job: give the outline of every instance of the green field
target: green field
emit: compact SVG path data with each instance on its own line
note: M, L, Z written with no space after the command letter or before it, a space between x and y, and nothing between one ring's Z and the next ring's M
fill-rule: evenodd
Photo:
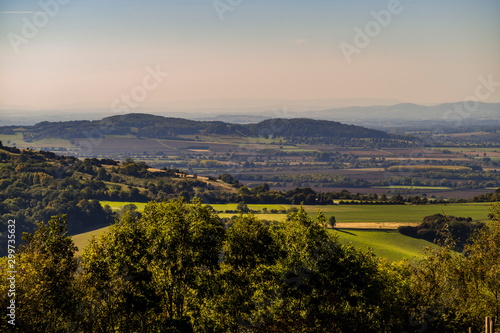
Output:
M349 244L350 243L356 248L365 250L370 249L378 256L387 258L388 260L393 261L405 259L420 258L424 256L422 250L424 247L437 247L433 244L424 240L412 238L398 233L396 230L370 230L348 229L338 229L340 230L334 231L338 236L341 243Z
M408 222L412 223L417 222L421 222L425 216L441 213L461 217L470 217L476 221L488 221L489 203L453 203L449 204L417 205L332 205L326 206L320 205L304 206L305 211L315 216L320 209L326 217L335 216L338 223L375 222L394 222L403 223ZM257 205L249 204L248 207L252 210L262 210L263 208L280 210L292 207L292 205L275 205L271 204L263 205ZM212 207L217 211L236 210L237 204L213 204ZM130 202L120 202L100 201L103 206L107 204L114 210L118 210ZM285 214L271 214L256 214L264 219L273 220L280 220L284 218ZM138 211L143 211L145 203L132 202L138 207ZM236 214L227 214L223 213L220 217L230 217Z
M487 221L490 203L466 203L464 204L446 204L424 205L342 205L320 206L304 206L306 211L313 214L320 210L325 214L328 219L331 215L335 216L337 222L345 223L358 222L421 222L425 216L441 213L463 217L470 217L474 220L481 221Z
M147 203L137 202L125 202L105 201L100 201L101 205L104 207L105 205L109 205L110 206L112 210L119 210L124 206L128 204L134 204L137 206L137 210L141 212L143 211L146 204Z

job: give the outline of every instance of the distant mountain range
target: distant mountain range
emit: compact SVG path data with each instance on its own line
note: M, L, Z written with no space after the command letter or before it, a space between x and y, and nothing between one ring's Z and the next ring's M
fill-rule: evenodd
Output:
M454 117L461 116L465 118L484 119L498 119L500 112L500 103L479 103L475 106L470 107L467 104L468 111L462 101L457 103L449 103L429 106L407 103L390 106L349 107L332 109L321 111L314 111L309 114L310 116L331 117L338 119L389 119L426 120L432 120L436 121L450 119ZM463 112L457 111L462 110Z
M172 117L180 117L192 120L209 121L222 121L237 124L256 123L267 119L278 118L305 118L321 120L330 120L365 126L372 128L376 124L403 124L415 122L429 121L446 124L454 124L459 120L465 122L478 121L499 120L500 108L500 103L478 103L472 111L464 110L463 102L441 104L429 106L406 103L390 105L356 106L319 109L311 107L310 109L294 106L288 107L285 102L279 107L255 107L250 109L242 107L238 107L222 109L175 109L170 107L153 109L147 108L139 108L137 112ZM33 110L28 108L24 110L16 109L0 108L0 124L7 125L31 125L45 120L52 121L85 119L90 120L97 120L103 117L113 115L113 111L105 108L52 110Z
M398 123L402 123L420 121L426 121L456 123L457 119L464 121L475 120L498 120L500 113L500 103L479 103L471 107L467 104L468 111L461 102L429 106L407 103L398 104L390 106L383 105L375 106L357 106L337 108L315 111L295 111L283 112L289 117L305 117L313 119L329 120L333 120L365 125L374 122L385 122L389 121ZM261 112L247 115L237 114L199 117L200 120L214 120L225 119L230 122L241 123L255 122L275 117L274 112Z

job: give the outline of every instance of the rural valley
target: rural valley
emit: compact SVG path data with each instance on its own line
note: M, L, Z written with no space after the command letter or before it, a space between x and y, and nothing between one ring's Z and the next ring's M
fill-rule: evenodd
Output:
M275 0L156 1L152 0L0 0L0 333L500 333L500 1L440 0Z
M60 297L85 293L94 302L103 296L94 283L111 283L110 288L126 282L126 289L105 291L108 299L93 306L70 298L71 307L87 307L85 312L53 313L58 318L66 318L60 325L73 325L80 330L98 331L118 327L121 332L133 329L135 320L147 319L149 327L167 327L179 331L245 330L266 332L286 317L290 322L278 330L311 327L310 319L343 331L372 329L377 332L390 328L418 330L429 323L424 318L409 322L403 318L413 314L414 306L443 301L438 294L428 294L438 281L428 279L435 260L444 267L438 278L447 280L458 263L447 256L455 253L466 262L473 260L472 252L497 258L489 249L486 254L478 241L483 238L496 242L498 206L491 206L500 200L500 177L495 140L481 144L461 144L442 141L440 147L428 147L418 136L395 134L332 122L321 122L304 119L278 119L247 126L217 122L199 122L139 114L109 117L97 122L47 122L31 126L1 128L0 165L0 210L3 216L1 250L8 249L9 224L15 220L16 232L28 235L19 249L23 270L36 264L35 253L59 274L35 270L36 277L22 276L43 283L51 283L62 274L68 283ZM319 311L312 305L318 300L309 290L325 294L324 304L353 304L350 288L367 288L366 282L347 288L342 302L330 297L333 286L315 286L312 279L338 281L331 274L347 274L346 268L322 268L321 259L331 264L337 260L361 269L373 270L365 278L376 279L379 273L402 284L411 283L408 290L401 285L390 292L407 293L397 304L392 296L380 306L381 296L364 296L358 311L373 311L373 316L391 313L389 321L381 317L368 323L344 321L348 314L326 309ZM118 304L127 305L132 294L146 302L153 301L140 286L144 283L158 295L178 303L178 310L157 316L144 311L158 311L166 299L137 310L113 310ZM191 292L210 290L213 294L189 300L172 291L163 295L151 265L157 260L164 265L160 272L179 271L164 281ZM133 268L132 280L122 279L120 270L97 263L101 260L111 260L128 271L145 259L146 266ZM177 274L193 274L191 278L213 279L211 287L179 281ZM146 259L151 246L165 237L165 241L154 259ZM199 255L210 255L213 261L198 264L187 259L199 251ZM420 284L427 284L416 301L408 298ZM111 253L127 246L132 252L123 258ZM196 229L211 231L198 241L192 238ZM216 304L227 304L215 314L204 313ZM448 321L437 317L430 323L438 329ZM65 249L65 264L57 269L62 245ZM481 325L471 317L455 325ZM481 289L479 294L471 294L480 303L489 289ZM26 293L20 304L39 301L22 290ZM55 242L53 251L39 246L46 242ZM229 291L247 284L245 294ZM459 308L449 307L438 314L455 313ZM127 316L111 323L104 318L111 316ZM390 309L403 306L402 318ZM280 136L269 134L268 128L280 129ZM243 298L249 303L243 306L231 303ZM328 319L317 318L321 311L329 314ZM381 310L366 310L376 302ZM198 270L206 266L212 271L208 274ZM168 263L172 255L182 261ZM95 265L101 265L105 271L97 273ZM11 251L4 251L5 265ZM265 284L253 286L253 278ZM305 317L296 313L299 309L308 313ZM286 307L275 302L293 302ZM332 259L334 255L347 256L342 259ZM262 304L259 297L271 297ZM76 273L75 269L83 269L87 274ZM295 238L302 233L310 238ZM220 252L223 260L215 260Z

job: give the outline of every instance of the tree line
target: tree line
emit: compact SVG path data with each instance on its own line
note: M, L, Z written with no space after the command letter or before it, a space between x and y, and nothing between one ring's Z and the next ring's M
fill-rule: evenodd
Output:
M500 316L500 261L500 205L496 206L491 213L492 221L476 235L473 242L466 247L467 255L454 253L452 245L429 251L422 260L391 262L339 242L336 235L325 227L327 222L321 213L313 220L301 208L289 215L285 222L265 223L250 215L240 215L231 226L225 226L211 208L196 200L190 204L181 199L177 201L148 203L140 219L127 214L106 233L92 240L79 258L76 254L76 247L67 232L65 217L54 216L46 223L40 223L37 231L23 236L25 244L16 256L15 328L5 320L0 322L1 328L26 332L335 332L452 332L465 331L470 327L479 332L484 324L484 316ZM7 272L8 256L0 259L0 304L4 309L9 305Z

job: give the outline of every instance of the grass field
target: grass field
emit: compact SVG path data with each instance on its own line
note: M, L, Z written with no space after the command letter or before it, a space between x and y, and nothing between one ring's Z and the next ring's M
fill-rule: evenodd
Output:
M87 232L72 236L72 238L74 242L78 249L77 254L77 255L81 255L81 254L83 250L89 243L93 236L97 236L109 230L110 226L109 226L94 230Z
M17 144L21 142L24 142L22 133L18 133L20 132L17 133L13 135L0 134L0 141L2 141L4 145L6 145L11 145L15 143ZM11 142L8 144L7 143L9 141Z
M337 234L340 242L347 244L351 243L356 248L365 250L370 249L378 256L384 257L391 261L416 258L423 258L423 254L422 249L426 247L436 247L436 245L421 239L416 239L400 234L395 230L370 230L348 229L338 229L333 233Z
M361 222L421 222L425 216L441 213L463 217L470 217L474 220L481 221L487 221L490 203L467 203L465 204L446 204L424 205L362 205L342 205L320 206L304 206L305 210L314 215L319 209L323 212L327 218L333 215L338 223Z
M15 144L17 148L25 148L29 147L38 148L56 147L63 148L77 148L71 144L69 140L62 139L58 138L47 138L36 141L28 142L24 141L22 133L18 132L14 135L6 135L0 134L0 140L3 144L11 146ZM7 144L8 140L11 143Z
M137 210L141 212L143 211L146 204L147 203L135 202L125 202L105 201L100 201L101 205L104 207L105 205L109 205L110 206L112 210L119 210L124 206L128 204L134 204L137 206Z
M304 206L304 209L314 217L320 209L328 219L331 215L335 216L338 223L377 222L413 223L422 221L424 217L435 214L440 213L462 217L470 217L474 220L479 221L487 221L490 203L467 203L453 204L413 205L334 205L324 206L320 205ZM292 207L292 205L257 205L249 204L248 207L253 210L262 210L263 208L280 210ZM217 211L236 210L237 204L213 204L212 207ZM100 201L103 206L107 204L114 210L118 210L130 202L120 202ZM271 220L281 220L286 216L283 214L257 214L260 218ZM134 202L140 212L144 209L145 203L140 203ZM220 217L230 217L236 214L228 214L222 213Z

